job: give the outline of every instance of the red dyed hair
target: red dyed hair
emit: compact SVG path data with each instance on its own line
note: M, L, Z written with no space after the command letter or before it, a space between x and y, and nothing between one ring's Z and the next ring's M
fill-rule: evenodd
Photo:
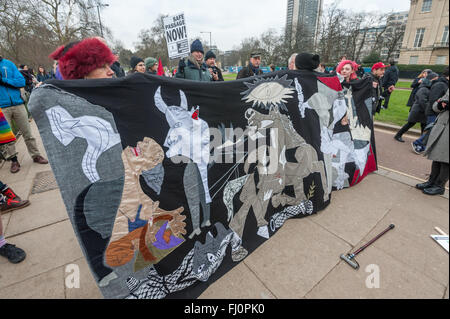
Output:
M356 62L349 60L345 60L341 62L340 62L336 69L336 72L340 74L342 70L345 65L350 64L353 70L353 72L350 76L350 80L358 79L357 78L356 71L358 70L359 66Z
M54 51L49 57L58 61L59 71L65 80L74 79L82 79L92 71L102 67L106 64L110 65L116 61L116 56L114 55L106 44L97 38L88 38L76 43L72 43L66 46L61 46Z

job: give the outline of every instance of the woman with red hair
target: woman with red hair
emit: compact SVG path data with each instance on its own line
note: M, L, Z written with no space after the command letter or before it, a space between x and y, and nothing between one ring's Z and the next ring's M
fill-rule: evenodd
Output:
M58 47L49 57L58 61L58 68L64 80L77 79L89 79L110 78L115 74L110 67L117 59L105 42L103 38L95 37L93 38L88 38L81 41L73 42L67 45Z
M345 61L341 61L337 67L336 72L344 77L345 82L349 82L357 79L356 71L358 70L359 66L356 62L349 60L343 60Z

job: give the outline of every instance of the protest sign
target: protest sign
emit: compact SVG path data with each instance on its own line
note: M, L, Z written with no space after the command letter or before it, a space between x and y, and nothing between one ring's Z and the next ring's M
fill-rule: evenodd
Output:
M168 17L164 19L164 27L166 40L167 42L169 58L174 59L180 58L188 56L190 52L189 48L189 44L186 26L185 20L184 13L182 13L177 15Z

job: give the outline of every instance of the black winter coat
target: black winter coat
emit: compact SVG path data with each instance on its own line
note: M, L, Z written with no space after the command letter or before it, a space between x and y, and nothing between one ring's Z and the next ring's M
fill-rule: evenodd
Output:
M449 88L449 82L446 77L441 76L438 80L432 82L432 84L429 95L429 103L425 112L426 115L429 116L437 115L438 114L433 111L432 107L435 102L443 96L444 96L447 91Z
M431 86L431 81L424 80L422 84L420 85L418 90L415 96L415 100L410 112L408 119L408 122L413 123L427 123L427 116L424 114L429 104L429 97Z
M371 82L377 82L378 84L377 88L374 88L372 84L372 114L375 115L375 113L380 113L381 109L381 102L380 97L382 93L381 83L380 79L376 77L371 73L367 73L361 78L364 79L370 79Z
M383 88L387 89L393 85L395 86L398 81L399 77L399 70L396 65L389 67L386 71L382 80L382 82Z
M255 75L253 71L250 66L250 64L242 69L241 70L238 74L237 78L236 79L246 78L250 77L255 76ZM263 72L260 68L257 75L262 75L263 73Z
M408 101L406 105L409 107L412 107L413 103L414 105L415 96L418 90L421 83L419 83L420 78L416 78L411 85L411 89L412 87L413 89L411 93Z

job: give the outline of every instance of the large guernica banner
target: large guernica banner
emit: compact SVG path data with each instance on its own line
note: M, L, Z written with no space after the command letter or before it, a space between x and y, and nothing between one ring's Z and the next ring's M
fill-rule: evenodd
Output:
M54 81L35 90L29 105L37 124L75 232L96 281L106 298L196 298L213 282L243 260L260 245L272 237L287 219L305 217L323 210L330 203L332 191L355 185L376 168L372 114L371 83L363 80L343 87L338 78L305 71L288 71L235 81L218 83L204 83L137 74L123 79Z

